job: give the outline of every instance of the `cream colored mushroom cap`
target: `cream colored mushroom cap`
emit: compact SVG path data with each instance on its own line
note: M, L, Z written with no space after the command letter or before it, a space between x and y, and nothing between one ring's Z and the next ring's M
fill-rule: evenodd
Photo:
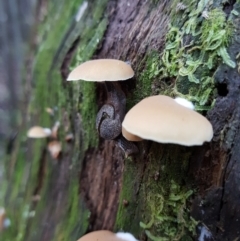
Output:
M141 138L151 140L162 143L171 143L189 146L196 145L202 145L206 141L210 141L213 136L213 131L211 123L203 116L196 112L179 104L171 98L167 96L158 95L146 98L141 101L130 110L126 115L122 124L126 131Z
M27 135L30 138L43 138L47 137L51 135L51 130L48 128L44 128L39 126L36 126L32 127L28 130Z
M134 76L134 72L130 65L122 61L114 59L100 59L98 60L92 60L85 62L81 64L73 70L70 73L67 79L67 81L85 80L86 81L100 81L98 82L107 81L116 81L125 80L133 77Z
M76 241L115 241L115 234L109 231L105 230L99 230L101 231L97 231L91 232L85 235Z
M127 233L119 232L115 234L115 233L105 230L99 230L101 231L96 231L89 233L85 235L76 241L121 241L125 240L126 241L137 241L133 235L129 233Z

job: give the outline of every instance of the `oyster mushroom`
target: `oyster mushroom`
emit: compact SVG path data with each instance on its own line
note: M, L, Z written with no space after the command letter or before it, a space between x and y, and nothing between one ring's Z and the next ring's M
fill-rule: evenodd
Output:
M69 75L67 79L69 81L83 80L87 81L104 82L107 94L107 100L105 104L101 107L97 115L96 120L96 128L100 136L105 139L110 140L116 139L117 144L128 155L136 152L137 150L136 146L132 143L127 143L121 135L122 126L122 122L125 114L126 102L126 97L120 86L116 81L121 81L129 79L134 76L134 72L129 64L119 60L113 59L101 59L97 60L91 60L84 63L75 68Z
M144 99L134 106L126 115L122 124L123 128L122 129L123 136L130 141L135 141L145 139L163 143L173 143L187 146L200 145L207 141L211 140L213 136L213 129L211 123L206 118L195 111L190 109L179 104L173 99L167 96L158 95L156 96L152 96Z
M114 59L100 59L96 60L90 60L83 63L71 71L67 79L67 81L74 81L78 80L93 81L99 82L108 81L119 81L128 79L133 77L134 76L134 72L131 67L131 66L122 61Z
M45 138L50 136L51 134L51 130L49 128L45 128L38 126L34 126L32 127L28 130L27 135L30 138Z

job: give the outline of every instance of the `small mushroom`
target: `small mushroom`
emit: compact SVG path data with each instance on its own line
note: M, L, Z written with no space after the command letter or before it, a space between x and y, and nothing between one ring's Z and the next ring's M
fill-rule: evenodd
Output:
M116 234L110 231L104 230L99 230L101 231L96 231L89 233L85 235L76 241L138 241L132 234L128 233L120 232L116 233Z
M97 60L92 60L85 62L74 69L69 75L67 79L69 81L83 80L87 81L104 82L107 94L107 100L105 104L101 107L97 115L96 120L96 128L98 132L101 137L107 140L116 140L119 147L126 153L134 153L136 150L130 150L129 147L133 147L135 145L133 143L126 146L126 140L119 141L119 139L124 139L121 135L122 127L122 123L125 113L126 97L120 86L115 82L129 79L134 76L134 72L130 65L122 61L114 59L101 59Z
M70 133L66 135L65 138L66 143L67 142L71 142L74 138L74 137L73 133Z
M11 225L11 223L10 219L6 217L6 213L5 208L1 207L0 208L0 232L7 228Z
M59 156L62 150L62 146L61 142L55 140L48 143L48 150L50 154L53 157L51 158L58 159Z
M58 137L58 131L60 126L60 122L58 121L57 120L52 128L51 132L51 136L53 139L57 139Z
M131 66L124 62L119 60L113 59L99 59L97 60L90 60L85 62L81 64L73 70L70 73L67 79L67 81L74 81L78 80L93 81L99 82L104 81L114 81L125 80L133 77L134 76L134 72L131 67Z
M198 145L202 145L206 141L210 141L213 136L213 129L211 123L206 118L195 111L183 106L179 104L173 99L167 96L158 95L143 99L127 113L122 124L123 128L123 136L130 141L136 141L136 136L144 139L151 140L162 143L171 143L189 146Z
M2 231L4 227L4 221L6 217L5 209L1 207L0 210L0 231Z
M39 126L36 126L32 127L28 130L27 135L30 138L45 138L50 136L51 134L51 129L47 128L44 128Z
M99 133L102 138L110 140L114 139L120 135L121 131L121 124L123 120L125 113L126 97L120 86L116 83L111 83L121 80L125 80L133 77L134 73L130 65L122 61L114 59L101 59L97 60L91 60L83 63L74 69L69 75L67 79L68 81L75 80L83 80L87 81L104 82L107 94L107 100L105 104L101 107L97 115L96 120L96 127Z
M52 108L48 107L46 108L45 109L45 110L48 114L53 116L54 114L54 110Z

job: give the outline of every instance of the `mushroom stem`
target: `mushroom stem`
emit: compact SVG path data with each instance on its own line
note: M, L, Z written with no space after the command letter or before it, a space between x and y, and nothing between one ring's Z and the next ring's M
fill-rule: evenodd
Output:
M122 136L122 134L115 139L115 140L117 144L122 150L123 151L126 158L130 156L138 153L139 151L138 147L137 147L134 143L127 140Z
M121 134L121 124L123 120L125 115L126 105L126 97L119 84L115 82L106 81L104 83L107 94L107 99L106 103L99 111L97 115L96 122L96 127L101 137L105 139L114 139L117 145L121 148L125 155L125 157L138 153L138 149L135 144L126 140Z
M126 97L120 86L115 83L110 82L104 83L107 93L107 99L106 103L102 106L97 115L96 120L96 127L101 137L105 139L114 139L118 137L120 135L121 131L121 125L125 114L126 102Z
M124 92L122 91L121 87L118 83L114 82L107 81L103 83L105 83L105 87L107 92L107 103L112 105L113 107L114 105L115 113L120 116L120 120L122 123L125 114L126 106L126 96Z

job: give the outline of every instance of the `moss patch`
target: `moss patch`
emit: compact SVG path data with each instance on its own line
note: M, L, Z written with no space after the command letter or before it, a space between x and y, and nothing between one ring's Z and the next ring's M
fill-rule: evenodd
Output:
M60 220L55 220L52 227L57 227L53 234L53 240L75 240L86 231L89 213L79 195L79 173L85 150L98 144L98 138L95 128L96 104L94 84L78 84L68 83L63 86L59 68L66 53L75 39L80 36L79 50L84 50L81 54L81 60L74 58L72 65L77 64L90 58L94 52L103 35L107 25L107 21L103 14L108 0L102 1L97 0L87 4L90 9L78 23L75 22L75 15L82 1L73 1L69 2L62 0L57 3L51 0L47 6L47 14L39 27L38 38L41 43L34 59L34 73L32 94L30 103L28 107L28 123L19 131L15 153L6 164L6 170L12 170L13 174L8 181L12 183L7 188L6 200L5 206L12 223L11 227L4 232L0 240L38 240L43 234L41 228L45 226L41 224L43 215L47 215L47 208L56 202L64 204L59 213ZM58 163L51 159L47 153L43 179L43 185L39 194L40 200L33 205L32 196L39 181L38 173L41 162L40 157L46 145L46 140L26 140L26 130L32 125L40 125L46 127L52 127L56 121L60 121L59 137L63 144L63 152L68 154L69 148L68 144L64 142L65 135L74 130L75 138L73 145L74 157L68 156L69 164L65 173L71 173L69 180L62 180L65 186L58 190L64 193L63 197L58 200L48 198L54 190L54 185L57 179L61 183L58 175L62 172L61 167L62 163ZM83 122L83 130L76 128L75 117L80 115L79 120ZM54 115L50 115L46 112L45 108L50 108L54 111ZM51 212L55 213L56 209L53 205ZM84 34L81 29L85 29Z
M144 198L145 211L141 218L140 226L144 229L147 236L152 240L191 240L191 236L195 235L195 227L197 222L192 219L187 208L188 200L194 192L191 186L182 185L185 183L190 183L187 177L188 161L190 153L186 148L173 145L164 145L154 144L150 152L154 153L149 156L149 161L146 168L140 192ZM179 158L179 153L181 153L181 158Z
M127 99L127 107L128 109L143 99L152 94L152 84L159 76L159 67L160 57L157 51L152 51L148 53L147 53L144 59L139 63L139 67L136 70L136 77L137 81L135 90L134 91L131 96Z
M142 99L152 94L165 94L173 97L178 96L185 98L193 102L197 110L209 110L215 103L214 74L219 65L224 63L233 68L237 65L228 53L227 49L233 35L233 27L231 16L227 17L219 3L213 4L207 1L182 1L180 5L178 1L172 1L172 14L164 50L160 55L154 51L148 53L139 65L136 76L136 89L128 102L128 109ZM194 191L193 187L185 183L191 183L188 179L187 174L189 159L192 149L174 145L161 145L153 143L147 158L139 157L145 164L133 163L126 160L122 193L120 203L125 199L129 201L129 208L120 204L116 228L132 232L136 235L140 235L140 231L135 224L139 222L146 235L152 240L192 240L197 222L190 217L188 208L189 200L192 196ZM138 187L137 193L133 191ZM127 225L122 221L126 220Z
M142 175L144 167L144 163L135 163L130 158L126 160L125 170L124 171L123 186L120 197L119 202L119 207L116 220L115 230L117 231L121 230L130 232L136 235L140 235L141 231L139 224L140 217L138 214L138 203L142 201L138 199L137 194L139 190L142 178ZM128 204L124 204L125 201Z
M175 96L180 96L188 99L194 103L197 110L208 110L214 103L214 74L217 68L222 62L233 68L237 65L230 57L227 51L227 47L233 34L233 26L231 20L227 19L225 14L222 9L213 6L205 1L200 0L197 5L192 2L183 4L182 9L178 9L178 6L174 2L173 7L176 11L172 19L169 31L166 37L166 45L161 58L160 65L159 82L165 79L170 79L172 83L172 89L169 90L168 95ZM179 24L179 19L185 20ZM157 85L160 83L154 83ZM157 92L161 93L162 91Z
M191 149L175 145L161 145L156 143L152 143L148 156L142 160L137 162L130 160L126 160L122 193L121 192L120 203L115 228L117 230L122 230L130 232L139 237L143 235L142 231L152 240L192 240L191 238L195 233L195 227L197 222L191 218L190 213L188 209L189 199L194 192L192 185L186 185L186 183L191 183L187 174L189 157L191 153ZM128 205L124 205L124 200L128 201Z

